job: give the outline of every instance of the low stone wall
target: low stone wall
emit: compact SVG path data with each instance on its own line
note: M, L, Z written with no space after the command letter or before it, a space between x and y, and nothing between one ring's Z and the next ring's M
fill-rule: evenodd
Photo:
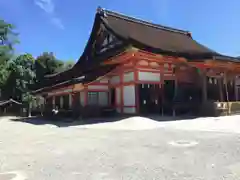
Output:
M207 101L200 106L199 113L200 116L218 116L231 115L240 113L240 101L232 102L223 102Z

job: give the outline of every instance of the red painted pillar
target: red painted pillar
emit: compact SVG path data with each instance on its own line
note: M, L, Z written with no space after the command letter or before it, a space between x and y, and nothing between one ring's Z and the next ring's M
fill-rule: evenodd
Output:
M84 105L85 107L88 103L88 90L89 89L85 88L84 93Z
M74 93L71 93L72 99L71 108L73 108L76 102L76 93L72 92Z
M135 101L136 113L139 113L140 112L139 107L139 94L138 81L139 77L137 76L139 76L138 71L136 68L134 71L134 78L135 84L134 82L135 86Z
M123 87L124 89L123 84L123 72L121 72L120 75L120 105L121 113L123 113L124 103L124 96Z

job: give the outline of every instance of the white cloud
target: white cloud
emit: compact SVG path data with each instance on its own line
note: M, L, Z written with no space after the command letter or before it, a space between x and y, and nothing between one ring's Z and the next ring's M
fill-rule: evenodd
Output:
M55 7L53 2L51 1L53 0L35 0L35 4L38 6L47 13L52 14L50 13L54 13Z
M62 19L56 18L58 17L53 17L51 20L53 24L57 26L57 27L61 29L65 29L65 28L61 20Z
M55 15L55 5L53 1L54 0L34 0L35 4L49 15L49 19L50 18L52 23L57 27L61 29L64 29L65 28L60 18Z

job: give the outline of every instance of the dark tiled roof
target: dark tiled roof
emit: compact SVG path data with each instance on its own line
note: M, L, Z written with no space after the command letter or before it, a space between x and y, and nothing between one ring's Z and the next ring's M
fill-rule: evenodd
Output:
M104 67L93 70L85 74L82 74L82 75L75 78L72 78L68 80L53 84L53 85L48 86L38 89L34 91L31 92L34 94L46 92L50 90L65 87L73 84L82 83L84 84L89 83L95 80L100 77L105 75L109 72L115 68L116 68L116 65L110 65L108 66L104 66Z
M213 56L213 59L216 60L225 61L236 62L240 62L240 58L238 57L234 57L223 55L216 55L218 56Z
M190 56L201 55L210 55L219 54L214 51L204 46L197 42L191 37L191 33L187 31L180 30L168 27L155 24L145 21L126 16L118 13L101 9L98 9L98 14L103 17L101 18L107 27L111 30L117 35L125 39L133 42L137 42L142 45L160 51L158 52L173 53L177 55L186 55Z
M4 100L0 101L0 106L3 106L7 104L13 103L18 105L22 105L22 103L14 100L12 99L8 99L10 100Z

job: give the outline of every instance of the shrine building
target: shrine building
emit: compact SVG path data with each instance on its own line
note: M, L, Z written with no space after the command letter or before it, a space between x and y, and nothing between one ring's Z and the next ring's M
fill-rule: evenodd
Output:
M240 62L238 58L223 55L201 44L194 39L191 32L168 27L145 21L114 12L98 8L96 12L95 19L89 39L81 56L74 66L70 69L60 73L48 75L39 83L39 87L32 92L45 98L45 107L50 109L56 107L60 110L72 110L81 107L93 106L113 108L119 113L126 114L173 114L179 108L179 112L188 110L207 101L224 102L238 101L240 98L240 81L238 77L240 69Z

